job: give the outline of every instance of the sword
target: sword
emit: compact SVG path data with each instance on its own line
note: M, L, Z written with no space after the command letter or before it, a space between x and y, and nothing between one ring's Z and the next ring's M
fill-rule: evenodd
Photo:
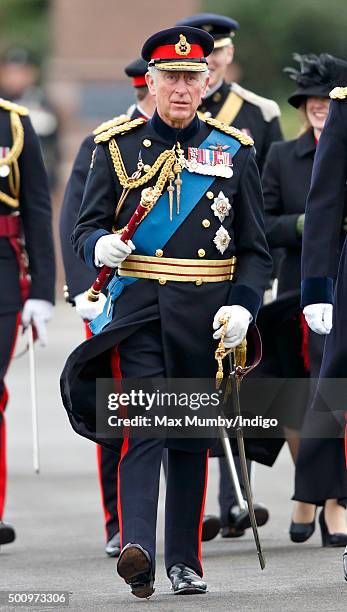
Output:
M246 502L243 497L238 476L236 469L230 441L225 427L220 426L219 429L220 438L223 448L230 477L234 488L237 504L241 511L247 510Z
M34 335L35 333L33 325L30 323L28 327L29 339L28 347L29 351L30 384L32 416L33 453L33 465L35 473L39 474L40 469L39 460L39 446L38 419L37 396L36 366L35 361Z
M258 529L254 509L252 495L247 466L242 424L240 403L239 392L239 388L242 377L242 366L236 365L235 352L233 351L229 353L230 370L231 392L232 403L237 424L236 429L236 436L238 449L239 453L241 472L244 485L249 515L258 556L261 569L264 570L266 563L260 541Z

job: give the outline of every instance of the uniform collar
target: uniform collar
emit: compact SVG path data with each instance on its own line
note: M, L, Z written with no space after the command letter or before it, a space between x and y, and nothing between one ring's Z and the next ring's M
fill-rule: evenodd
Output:
M199 132L200 128L200 122L196 114L194 118L190 124L186 128L182 129L177 129L173 128L167 124L161 119L156 110L154 114L149 123L152 127L158 134L162 138L166 141L173 144L178 141L182 143L187 141L191 139Z
M296 144L296 154L300 157L304 157L308 155L314 155L316 149L316 145L314 137L313 131L311 128L308 130L297 139Z

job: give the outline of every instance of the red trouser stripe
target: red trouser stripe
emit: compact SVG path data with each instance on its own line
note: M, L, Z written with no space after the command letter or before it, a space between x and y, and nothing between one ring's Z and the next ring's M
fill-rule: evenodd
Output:
M206 454L205 471L205 478L203 496L202 500L200 516L198 532L198 558L201 566L202 574L203 575L202 559L201 550L202 535L203 521L205 504L207 488L208 476L208 466L209 450Z
M6 493L7 466L6 463L6 428L5 415L0 405L0 414L1 412L0 421L0 520L2 520L4 510ZM7 389L5 388L2 398L0 403L6 405L8 397Z
M123 528L122 521L122 508L121 504L120 485L121 487L120 480L120 467L123 459L128 452L129 444L129 440L126 436L123 441L120 460L118 466L118 477L117 482L118 480L117 488L118 486L117 497L117 505L118 517L120 533L120 545L122 550L123 544L123 537L122 530L123 532L122 526Z

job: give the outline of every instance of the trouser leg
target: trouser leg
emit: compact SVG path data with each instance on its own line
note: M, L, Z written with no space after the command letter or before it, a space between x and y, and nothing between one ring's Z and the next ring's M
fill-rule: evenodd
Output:
M175 564L182 563L190 567L202 577L203 573L201 558L201 540L202 524L207 484L208 464L208 451L193 453L185 452L168 448L168 467L165 512L165 563L167 571Z
M16 313L9 314L0 316L0 336L1 340L0 361L0 520L2 520L5 503L7 478L6 459L6 433L5 410L8 399L8 394L4 379L11 360L12 354L14 349L19 321L19 315Z
M118 470L119 454L107 448L97 445L97 452L98 470L101 494L105 523L106 538L108 542L119 530L119 526L117 506L117 488Z
M138 543L150 554L154 569L155 565L156 533L157 509L159 491L160 469L165 439L131 439L124 439L119 467L118 480L118 513L122 548L129 543Z
M237 505L237 501L234 488L230 476L225 456L219 458L220 475L219 492L219 499L221 518L222 527L228 526L229 520L229 512L231 507ZM243 497L245 497L245 490L241 473L240 460L238 455L234 455L235 466L238 476ZM248 474L251 475L251 468L252 462L248 459L247 462Z

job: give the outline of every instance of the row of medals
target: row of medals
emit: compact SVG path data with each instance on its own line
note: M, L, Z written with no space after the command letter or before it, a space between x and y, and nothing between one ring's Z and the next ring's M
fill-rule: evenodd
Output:
M233 177L232 162L232 156L224 152L217 144L214 151L205 150L194 148L188 148L188 159L185 158L184 153L179 143L176 144L176 161L169 175L169 185L167 189L169 196L169 211L170 219L172 222L173 206L173 195L176 187L176 213L179 214L180 210L180 198L182 181L181 177L181 173L184 168L190 172L204 175L228 178ZM231 207L229 200L221 190L216 198L214 198L211 207L215 216L218 218L221 224L214 237L213 241L218 251L223 254L228 247L231 239L229 234L222 224L224 220L229 214Z

